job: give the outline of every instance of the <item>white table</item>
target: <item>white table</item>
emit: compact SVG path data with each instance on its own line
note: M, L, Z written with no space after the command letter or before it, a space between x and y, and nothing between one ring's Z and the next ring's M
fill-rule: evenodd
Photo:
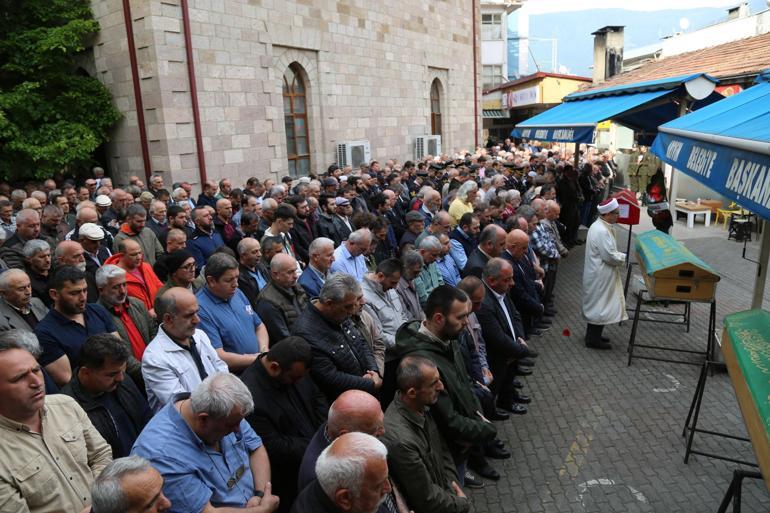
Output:
M681 212L687 214L687 225L688 229L693 229L695 216L703 214L705 217L705 226L708 227L710 226L710 221L712 210L708 207L704 207L684 205L676 205L676 212Z

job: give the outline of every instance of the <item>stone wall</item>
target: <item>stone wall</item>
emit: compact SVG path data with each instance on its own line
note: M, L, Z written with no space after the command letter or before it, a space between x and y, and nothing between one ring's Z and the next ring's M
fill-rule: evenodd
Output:
M446 152L474 146L473 67L471 3L463 0L439 0L428 2L410 0L187 0L207 179L233 178L237 186L250 176L263 178L287 175L288 166L283 111L282 76L290 64L299 65L307 86L311 169L320 172L335 160L335 143L348 140L369 140L372 159L412 159L414 137L430 133L430 85L436 77L441 83L442 149ZM167 186L173 181L200 182L182 15L184 0L129 0L152 171L164 173ZM122 0L93 0L93 9L102 29L93 49L97 76L109 87L124 118L116 128L108 150L110 172L122 183L130 174L144 175Z

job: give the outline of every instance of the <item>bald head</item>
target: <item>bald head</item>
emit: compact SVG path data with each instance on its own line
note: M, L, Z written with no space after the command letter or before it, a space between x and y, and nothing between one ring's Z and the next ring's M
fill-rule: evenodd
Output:
M530 205L537 215L539 219L545 218L545 214L544 216L546 201L540 198L536 198L531 201Z
M358 390L348 390L340 395L332 404L329 410L327 432L329 437L333 439L345 433L352 432L361 432L380 437L384 432L384 416L379 401L368 393Z
M293 287L296 283L298 277L297 272L298 268L296 259L285 253L276 253L270 261L270 270L273 283L278 286L287 289Z
M88 207L81 207L76 216L76 221L79 226L86 223L98 223L98 216L97 212L94 208Z
M527 250L529 241L529 237L526 232L520 229L514 229L506 236L506 248L514 258L519 258L525 254Z
M479 240L479 247L491 257L499 257L505 247L507 234L503 228L494 224L490 224L482 230Z

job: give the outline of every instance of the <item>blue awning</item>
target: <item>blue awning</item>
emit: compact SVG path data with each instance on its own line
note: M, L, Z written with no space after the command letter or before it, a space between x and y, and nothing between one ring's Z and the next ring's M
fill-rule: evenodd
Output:
M654 133L659 125L677 116L677 106L672 100L682 95L684 85L697 79L716 83L715 79L704 74L693 74L684 76L612 87L584 92L574 93L564 97L563 103L538 115L516 125L510 136L520 138L562 142L585 143L593 143L595 126L604 120L612 120L640 132ZM712 103L722 96L712 94L697 105Z
M770 70L759 76L755 85L738 94L660 126L659 133L652 146L652 151L664 161L710 188L766 219L770 219Z

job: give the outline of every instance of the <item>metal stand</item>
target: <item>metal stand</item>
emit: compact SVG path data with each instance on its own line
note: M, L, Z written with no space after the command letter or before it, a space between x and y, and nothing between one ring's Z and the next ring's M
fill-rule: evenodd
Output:
M689 410L685 425L682 432L682 437L687 436L686 453L685 451L684 463L688 464L690 454L695 454L749 466L754 467L759 466L754 463L706 452L700 451L692 448L695 435L695 433L701 433L741 441L750 442L748 438L733 435L715 431L702 429L697 427L703 397L707 378L710 373L716 368L724 368L725 364L710 359L703 363L696 389Z
M733 478L723 499L716 513L726 513L728 507L731 501L733 505L732 512L735 513L741 513L741 502L742 482L744 478L762 479L761 473L738 469L733 471Z
M647 304L658 299L652 298L645 300L644 296L648 290L642 289L635 294L637 298L628 348L628 361L626 365L630 366L633 358L645 359L673 363L700 365L699 362L633 354L636 348L642 348L702 355L707 360L713 359L714 343L713 331L716 321L716 311L715 302L711 302L708 337L705 351L699 351L674 347L643 344L637 344L635 340L639 321L684 325L689 334L691 315L691 301L678 301L674 303L684 305L684 313L662 312L641 309L643 303ZM650 313L662 316L683 316L683 322L658 319L640 319L640 313Z

